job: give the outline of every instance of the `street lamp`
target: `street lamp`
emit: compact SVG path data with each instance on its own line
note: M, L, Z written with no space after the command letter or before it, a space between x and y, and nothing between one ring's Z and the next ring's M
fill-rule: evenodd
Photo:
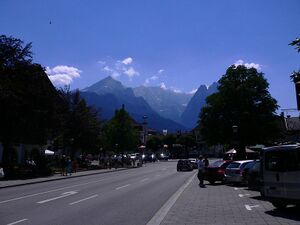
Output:
M143 117L143 144L146 145L148 129L147 128L147 118L148 118L145 114Z

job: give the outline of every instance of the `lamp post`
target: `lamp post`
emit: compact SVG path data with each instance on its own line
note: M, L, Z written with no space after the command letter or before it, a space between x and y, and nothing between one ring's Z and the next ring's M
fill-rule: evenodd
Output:
M236 156L238 156L239 149L238 148L238 141L237 139L238 127L237 125L233 125L232 127L233 137L233 146L236 151L237 151Z
M145 114L143 117L143 144L146 145L147 137L148 130L147 127L147 118L148 118Z

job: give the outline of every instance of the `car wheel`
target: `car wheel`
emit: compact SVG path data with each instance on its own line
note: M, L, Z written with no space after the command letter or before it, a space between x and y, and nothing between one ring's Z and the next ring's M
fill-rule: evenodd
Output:
M209 180L209 183L213 185L214 183L215 185L215 180Z

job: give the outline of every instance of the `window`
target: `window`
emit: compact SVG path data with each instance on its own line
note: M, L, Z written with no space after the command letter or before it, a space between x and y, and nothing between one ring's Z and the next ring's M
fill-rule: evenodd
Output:
M284 167L283 156L283 152L279 151L270 151L265 153L265 169L271 171L283 171Z

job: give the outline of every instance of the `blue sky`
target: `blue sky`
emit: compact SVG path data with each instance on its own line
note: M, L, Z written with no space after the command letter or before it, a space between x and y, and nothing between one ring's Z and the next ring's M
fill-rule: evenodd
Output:
M128 86L136 86L143 85L155 86L160 85L178 91L189 92L196 89L202 84L208 85L217 80L224 74L228 66L237 62L257 67L264 73L270 84L270 93L275 97L282 108L295 108L296 104L294 87L289 78L291 71L300 69L300 54L287 44L300 35L300 0L247 0L212 0L208 1L194 0L154 0L150 1L136 0L92 0L86 1L80 0L18 0L0 0L0 33L13 36L28 42L33 42L34 60L47 68L48 73L55 84L70 83L72 88L84 88L109 75L114 76Z

